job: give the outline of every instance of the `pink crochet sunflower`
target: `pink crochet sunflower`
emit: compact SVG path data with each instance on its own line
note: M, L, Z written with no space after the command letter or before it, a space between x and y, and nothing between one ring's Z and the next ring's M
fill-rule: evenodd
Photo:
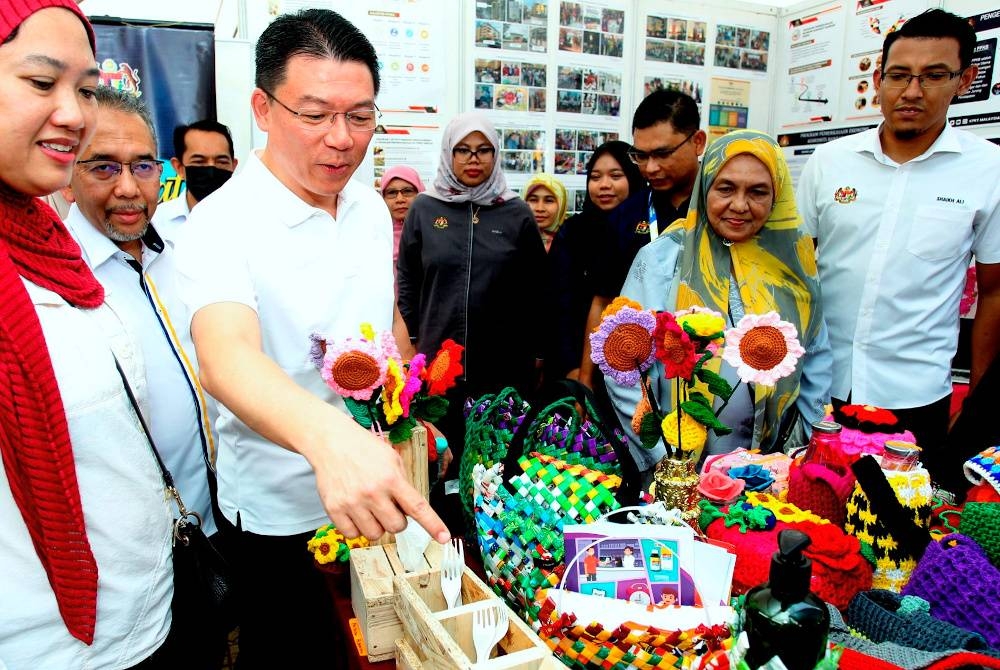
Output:
M358 338L349 338L340 342L327 342L320 373L326 384L339 395L362 401L368 401L376 390L383 385L387 371L388 360L382 347L370 340Z

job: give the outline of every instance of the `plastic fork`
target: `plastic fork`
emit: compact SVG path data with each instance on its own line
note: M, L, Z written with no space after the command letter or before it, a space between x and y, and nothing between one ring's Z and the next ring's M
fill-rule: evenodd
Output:
M473 613L473 624L472 631L473 643L476 653L476 665L481 664L488 660L495 645L494 639L497 626L497 609L492 603L488 603L483 607L476 609Z
M451 609L461 605L462 574L464 570L464 547L457 538L444 547L441 565L441 589L447 605L447 609Z
M498 604L495 609L497 615L495 625L495 634L493 642L494 647L506 636L509 626L509 617L507 608L501 604Z

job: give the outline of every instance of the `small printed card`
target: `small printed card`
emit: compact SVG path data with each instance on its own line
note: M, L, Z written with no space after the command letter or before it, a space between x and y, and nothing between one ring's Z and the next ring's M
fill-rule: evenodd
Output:
M735 558L726 548L699 541L689 527L598 522L584 525L568 525L564 527L566 566L565 589L583 594L606 597L654 607L728 605Z

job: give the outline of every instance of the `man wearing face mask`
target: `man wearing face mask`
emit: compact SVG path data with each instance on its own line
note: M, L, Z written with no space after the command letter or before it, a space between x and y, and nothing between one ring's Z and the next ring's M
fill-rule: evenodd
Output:
M175 231L186 221L191 209L200 201L219 188L232 176L238 162L235 158L232 136L228 127L214 120L206 119L179 126L174 130L174 145L175 155L170 161L177 173L186 183L186 189L184 194L161 204L157 209L154 223L164 239L173 239Z

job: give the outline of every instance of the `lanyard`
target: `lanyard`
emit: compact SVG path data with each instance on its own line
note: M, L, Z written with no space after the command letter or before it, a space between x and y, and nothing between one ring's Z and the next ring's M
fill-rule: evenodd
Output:
M656 211L653 205L652 192L650 190L648 201L648 218L650 241L655 241L659 234Z

